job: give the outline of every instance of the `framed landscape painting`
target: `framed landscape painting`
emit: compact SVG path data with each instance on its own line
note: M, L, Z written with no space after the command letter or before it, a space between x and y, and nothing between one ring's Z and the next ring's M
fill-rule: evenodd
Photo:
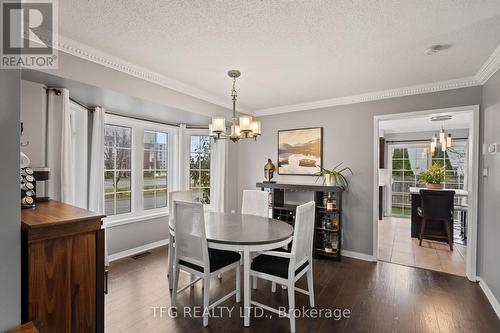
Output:
M322 151L323 127L317 127L315 128L309 128L285 130L278 131L278 174L283 175L313 175L318 173L322 164Z

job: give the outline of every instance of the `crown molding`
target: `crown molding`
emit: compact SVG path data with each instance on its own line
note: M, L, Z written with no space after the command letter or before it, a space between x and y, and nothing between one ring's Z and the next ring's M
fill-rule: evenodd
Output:
M301 111L323 108L337 106L360 103L379 100L415 95L462 88L481 85L474 77L467 77L458 79L404 87L354 95L303 103L269 108L258 110L253 113L257 116L261 116Z
M494 74L500 69L500 44L490 56L483 65L478 72L475 77L478 82L482 85L486 83L491 77Z
M239 111L257 116L262 116L309 110L381 100L385 99L416 95L463 88L484 85L492 75L500 69L500 44L474 76L450 80L403 87L353 95L321 100L262 109L252 112L246 108L240 107ZM229 101L207 91L197 88L134 64L87 45L59 35L54 47L63 52L150 82L225 108L232 109Z
M146 68L136 65L125 60L71 39L59 35L58 41L53 43L54 47L63 52L92 62L144 80L149 82L199 99L229 109L232 107L229 99L224 99L211 93L157 73Z
M475 75L471 77L466 77L458 79L404 87L342 97L315 101L297 104L268 108L255 111L253 115L261 116L301 111L344 105L359 103L406 96L422 94L455 89L484 85L489 79L494 74L500 69L500 44L490 56Z

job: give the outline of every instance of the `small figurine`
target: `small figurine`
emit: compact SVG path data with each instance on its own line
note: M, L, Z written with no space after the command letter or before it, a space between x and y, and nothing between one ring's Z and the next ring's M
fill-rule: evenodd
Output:
M275 166L270 158L268 158L268 161L264 167L264 172L266 181L264 182L273 182L270 180L272 180L274 173L276 169Z

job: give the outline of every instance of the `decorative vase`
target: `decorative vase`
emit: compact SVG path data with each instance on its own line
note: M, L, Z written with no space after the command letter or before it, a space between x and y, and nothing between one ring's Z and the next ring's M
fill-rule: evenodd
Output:
M444 184L439 183L441 184L426 183L427 190L428 189L439 190L444 189Z
M333 186L333 178L331 174L325 174L324 177L325 181L325 185L329 186Z

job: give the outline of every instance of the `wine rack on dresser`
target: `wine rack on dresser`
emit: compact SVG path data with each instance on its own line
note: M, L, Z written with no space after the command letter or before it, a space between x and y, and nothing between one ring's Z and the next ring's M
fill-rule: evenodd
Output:
M295 215L296 207L300 204L287 202L285 193L293 191L312 192L316 207L314 226L315 230L314 234L313 249L314 256L317 258L325 258L335 260L340 260L342 252L342 198L343 190L341 187L333 186L309 185L260 182L255 186L270 193L270 209L272 218L286 222L293 225L295 220Z

